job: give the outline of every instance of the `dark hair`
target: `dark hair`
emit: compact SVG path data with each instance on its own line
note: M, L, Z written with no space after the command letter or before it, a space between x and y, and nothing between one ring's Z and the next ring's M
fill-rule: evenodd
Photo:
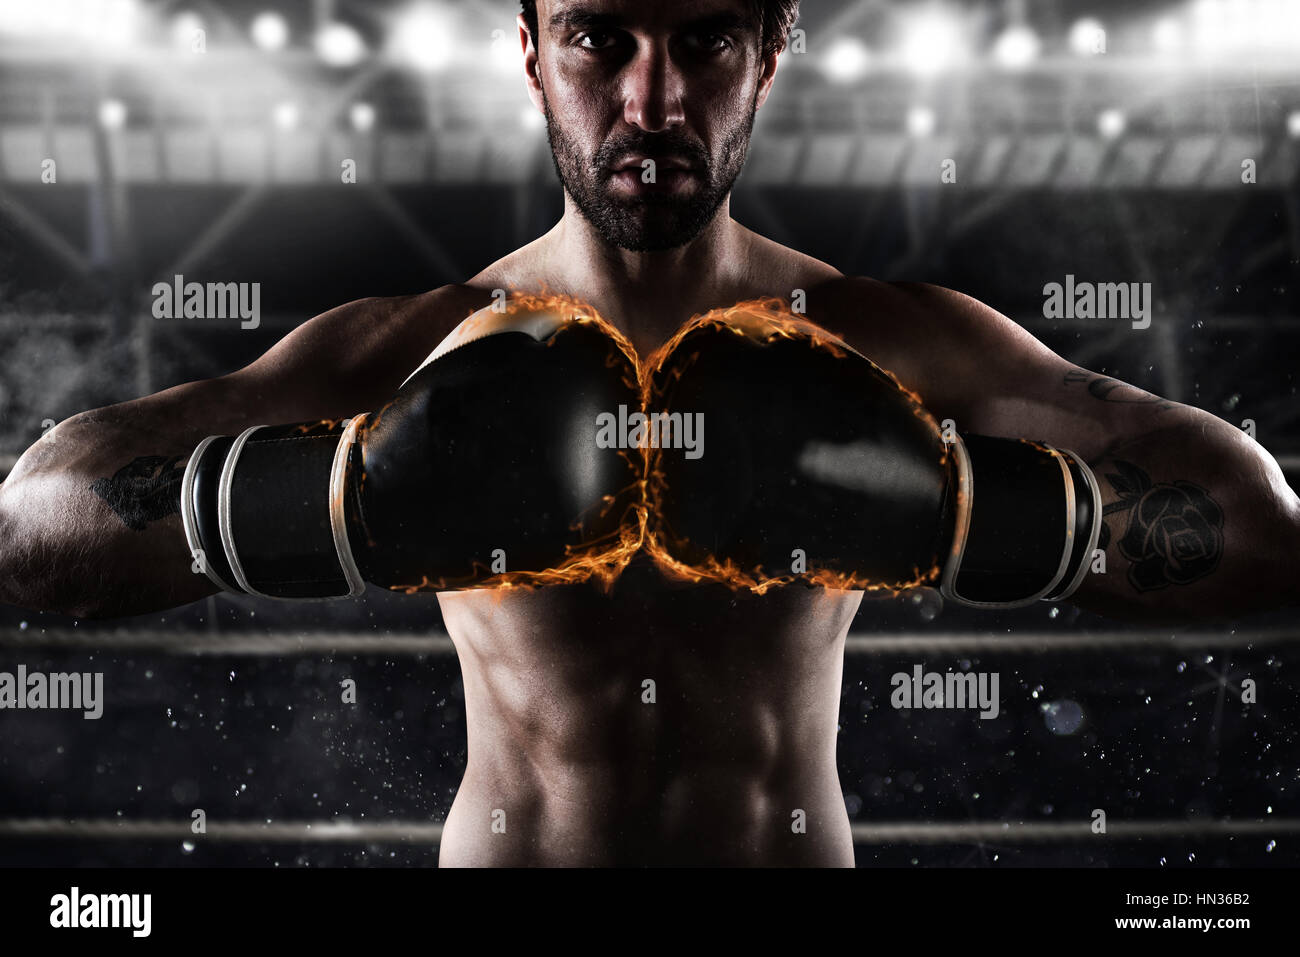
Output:
M760 48L764 58L773 54L779 54L785 47L800 11L800 0L747 0L752 11L759 20L761 32ZM535 43L538 36L538 23L537 0L522 0L522 12Z

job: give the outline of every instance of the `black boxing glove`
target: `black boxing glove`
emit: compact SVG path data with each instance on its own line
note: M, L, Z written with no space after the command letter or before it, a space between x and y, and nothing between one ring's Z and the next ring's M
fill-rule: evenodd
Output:
M640 464L633 456L597 446L597 415L639 399L634 361L599 319L561 304L546 307L512 302L504 313L488 308L472 316L447 338L380 412L343 421L253 428L238 436L208 438L196 448L184 472L181 513L196 569L224 590L288 599L344 598L361 594L365 582L406 590L466 587L499 582L505 577L576 570L576 580L600 573L603 557L618 552L639 503Z
M1035 442L954 434L946 438L918 398L849 346L773 302L760 302L710 314L691 323L650 367L649 408L666 415L670 433L692 416L703 448L687 450L651 431L649 494L652 550L683 574L758 589L793 580L836 587L896 592L922 585L937 586L947 598L972 606L1009 607L1069 597L1082 581L1100 532L1100 494L1090 468L1076 456Z

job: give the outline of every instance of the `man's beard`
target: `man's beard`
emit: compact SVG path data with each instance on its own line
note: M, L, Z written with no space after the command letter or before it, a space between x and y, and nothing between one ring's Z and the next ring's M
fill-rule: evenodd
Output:
M633 252L660 252L679 248L695 240L713 219L731 191L744 166L757 112L756 103L751 109L745 123L727 137L720 160L715 166L699 146L672 133L646 134L603 146L588 163L575 143L566 134L556 119L543 92L551 151L558 176L580 211L610 246ZM627 199L616 198L610 186L612 164L629 153L654 156L671 155L689 160L700 186L683 196L652 193Z

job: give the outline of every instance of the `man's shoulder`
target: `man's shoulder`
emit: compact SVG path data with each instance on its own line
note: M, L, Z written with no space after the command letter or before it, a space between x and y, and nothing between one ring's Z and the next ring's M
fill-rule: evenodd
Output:
M355 314L382 320L438 320L459 322L475 311L491 304L492 290L477 285L454 283L435 287L420 293L388 297L377 297L360 300L339 307Z
M981 371L1010 356L1039 362L1048 353L1032 336L994 308L955 290L933 284L912 282L886 282L865 277L843 277L807 291L807 317L867 356L926 398L953 402Z
M293 382L295 388L306 393L318 392L362 408L394 393L411 370L469 315L491 302L491 292L470 286L448 285L412 295L358 299L335 307L302 324L237 375L256 382Z
M883 281L863 276L845 276L829 280L807 290L808 317L835 332L846 329L878 340L913 343L931 341L936 335L951 343L974 337L986 343L990 338L1026 333L994 308L970 296L949 288L928 283Z
M892 311L911 311L938 308L959 308L976 301L953 290L928 283L887 281L865 276L840 275L827 278L808 289L810 304L817 301L824 309L847 310L860 313L865 305L875 308L886 307Z

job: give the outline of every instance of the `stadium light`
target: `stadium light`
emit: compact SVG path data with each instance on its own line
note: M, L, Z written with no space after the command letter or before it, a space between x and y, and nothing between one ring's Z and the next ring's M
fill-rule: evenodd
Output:
M400 19L395 28L395 50L400 56L417 69L427 72L432 72L445 68L451 60L452 44L451 32L446 16L440 8L423 6L413 9Z
M1030 27L1023 25L1011 25L996 39L993 51L995 62L1003 68L1014 71L1025 69L1038 59L1041 51L1041 41L1037 33Z
M938 11L930 11L913 18L906 24L904 37L900 50L900 59L904 66L912 72L922 75L934 75L959 64L965 59L966 50L960 25L953 15Z
M1097 126L1099 134L1104 138L1110 140L1116 139L1123 135L1127 127L1127 120L1123 112L1117 109L1107 109L1098 116Z
M375 126L376 112L371 103L359 102L352 105L349 112L350 120L353 129L359 132L367 132Z
M1295 139L1300 139L1300 111L1292 111L1287 118L1287 129L1290 136Z
M906 124L909 135L916 138L925 138L932 134L936 125L936 116L931 108L923 106L915 106L910 108L907 115Z
M250 31L253 40L259 48L269 51L277 51L283 49L287 44L289 32L287 23L283 16L274 12L268 11L260 14L253 20Z
M1091 18L1084 18L1075 22L1071 28L1069 35L1069 47L1077 56L1090 57L1107 53L1107 34L1105 28L1098 20Z
M119 50L136 41L142 16L139 0L41 0L37 2L21 2L15 0L0 3L0 34L14 36L39 42L44 40L59 41L75 40L112 50Z
M521 48L512 32L500 31L492 38L488 59L494 71L506 76L514 75L522 70L523 62L523 54Z
M118 99L106 99L99 104L98 113L98 119L101 126L107 130L118 130L124 127L127 119L127 107Z
M856 38L846 37L837 40L828 50L824 59L823 68L828 78L834 83L851 83L861 79L868 73L871 65L871 54L865 44Z
M1186 44L1186 36L1183 24L1179 21L1171 17L1164 17L1156 22L1152 30L1152 42L1157 52L1167 55L1177 54L1184 51Z
M1291 56L1300 54L1300 5L1291 0L1197 0L1192 9L1192 24L1193 42L1196 52L1203 57L1222 58L1243 53L1287 54Z
M205 21L196 13L192 11L182 11L173 18L170 31L173 44L178 47L187 50L192 48L196 35L204 32L206 28Z
M338 68L347 68L355 66L365 58L367 49L364 41L356 29L345 23L335 22L324 25L317 33L314 42L314 47L318 57L328 66Z
M525 131L534 132L544 130L546 126L546 120L543 114L533 107L529 106L521 109L519 116L520 124Z
M298 105L290 101L285 101L276 105L273 112L273 120L276 127L281 130L286 131L293 130L298 126L300 115Z

